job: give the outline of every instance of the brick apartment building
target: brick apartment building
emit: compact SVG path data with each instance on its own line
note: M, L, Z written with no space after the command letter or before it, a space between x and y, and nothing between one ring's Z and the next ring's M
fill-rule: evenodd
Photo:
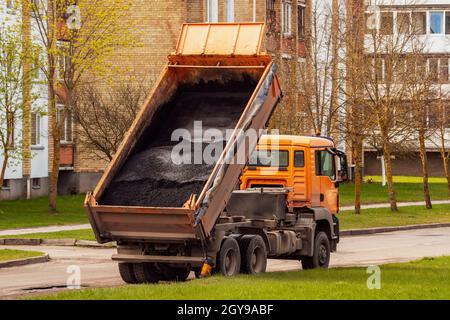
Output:
M130 11L130 19L138 22L140 39L143 44L139 47L118 52L114 61L118 61L119 66L136 79L153 83L160 73L167 60L167 55L175 49L181 24L185 22L195 23L206 22L266 22L267 27L266 40L266 49L272 56L279 67L278 73L282 84L284 96L282 103L278 108L272 119L274 127L283 127L287 133L294 133L294 128L300 127L292 115L299 111L299 64L304 60L304 52L305 18L307 14L304 0L170 0L166 1L154 0L134 1ZM59 186L60 192L84 192L93 188L104 170L106 163L97 159L86 146L76 145L76 138L72 156L73 164L68 166L61 172Z

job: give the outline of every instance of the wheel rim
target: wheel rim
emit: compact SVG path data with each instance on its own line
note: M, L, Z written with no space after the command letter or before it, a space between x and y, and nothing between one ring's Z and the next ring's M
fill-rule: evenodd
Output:
M234 250L228 250L226 254L224 263L225 271L226 275L232 275L235 273L237 262L236 254Z
M328 260L328 252L327 248L325 244L321 243L318 254L318 258L320 266L325 266Z
M257 273L262 272L263 267L264 263L264 256L262 248L258 247L256 247L253 252L251 260L251 265L254 272Z

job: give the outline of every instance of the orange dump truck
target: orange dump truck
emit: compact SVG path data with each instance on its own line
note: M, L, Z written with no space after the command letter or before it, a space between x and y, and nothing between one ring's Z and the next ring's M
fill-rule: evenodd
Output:
M281 90L276 74L276 68L269 55L261 50L264 28L262 23L235 23L229 24L183 24L175 53L168 56L168 63L94 192L87 194L85 204L90 222L99 243L117 241L118 253L112 258L119 262L119 272L126 283L153 283L163 280L185 280L192 270L198 275L205 275L215 271L226 275L265 272L267 257L301 259L304 267L328 267L329 252L335 249L338 238L337 210L338 200L336 187L338 183L337 152L332 141L322 138L282 138L279 145L267 143L267 135L262 139L257 152L253 153L281 96ZM197 154L204 156L213 146L213 161L198 161ZM303 151L303 167L296 166L298 149ZM271 156L262 157L264 148L269 149L268 154L278 156L275 162ZM253 132L254 140L247 137L248 132ZM173 152L181 147L182 152ZM277 163L285 158L287 162Z

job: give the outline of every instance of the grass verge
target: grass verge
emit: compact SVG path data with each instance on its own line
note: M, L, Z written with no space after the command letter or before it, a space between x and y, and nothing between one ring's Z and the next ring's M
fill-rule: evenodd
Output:
M5 249L0 249L0 262L2 262L21 259L29 258L42 256L43 254L42 252L32 251L15 250Z
M95 237L93 231L89 229L81 230L74 230L57 232L45 233L26 234L22 235L4 236L0 236L0 239L10 238L29 239L67 239L86 240L95 241Z
M396 176L394 179L394 186L398 202L423 201L423 187L421 177L408 177ZM377 176L367 176L363 179L367 181L372 178L373 183L364 183L362 186L362 194L361 198L363 204L380 203L388 203L388 196L387 187L383 187L381 184L381 177ZM447 182L445 178L435 177L430 177L430 194L432 200L449 200ZM339 189L341 206L353 205L354 197L354 184L352 183L341 184Z
M65 300L69 299L88 300L144 299L173 300L183 299L192 300L205 299L210 300L219 299L232 300L255 299L291 300L308 299L448 299L450 295L450 257L429 258L414 262L381 266L381 290L368 290L367 285L368 275L365 268L344 268L324 270L312 270L293 272L284 272L260 274L255 276L241 275L230 278L215 276L210 278L182 283L165 283L154 285L131 285L114 288L100 289L90 289L75 291L66 291L55 295L34 297L36 299L46 299Z
M450 204L444 204L442 205L434 205L432 210L428 210L422 206L416 206L400 207L398 212L391 212L390 208L368 209L364 209L360 215L353 214L353 211L343 211L338 216L340 220L340 226L341 230L381 227L410 225L419 224L442 223L450 223Z
M84 195L78 195L74 196L58 196L57 205L59 212L58 214L48 214L48 200L46 197L27 200L0 201L0 230L16 228L38 227L52 225L68 225L73 224L88 223L87 215L83 207Z

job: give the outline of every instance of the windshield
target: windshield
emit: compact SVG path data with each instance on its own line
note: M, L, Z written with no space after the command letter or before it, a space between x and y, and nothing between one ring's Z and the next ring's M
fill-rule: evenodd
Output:
M249 160L249 166L277 167L288 167L289 163L289 152L286 150L255 150L252 154Z

